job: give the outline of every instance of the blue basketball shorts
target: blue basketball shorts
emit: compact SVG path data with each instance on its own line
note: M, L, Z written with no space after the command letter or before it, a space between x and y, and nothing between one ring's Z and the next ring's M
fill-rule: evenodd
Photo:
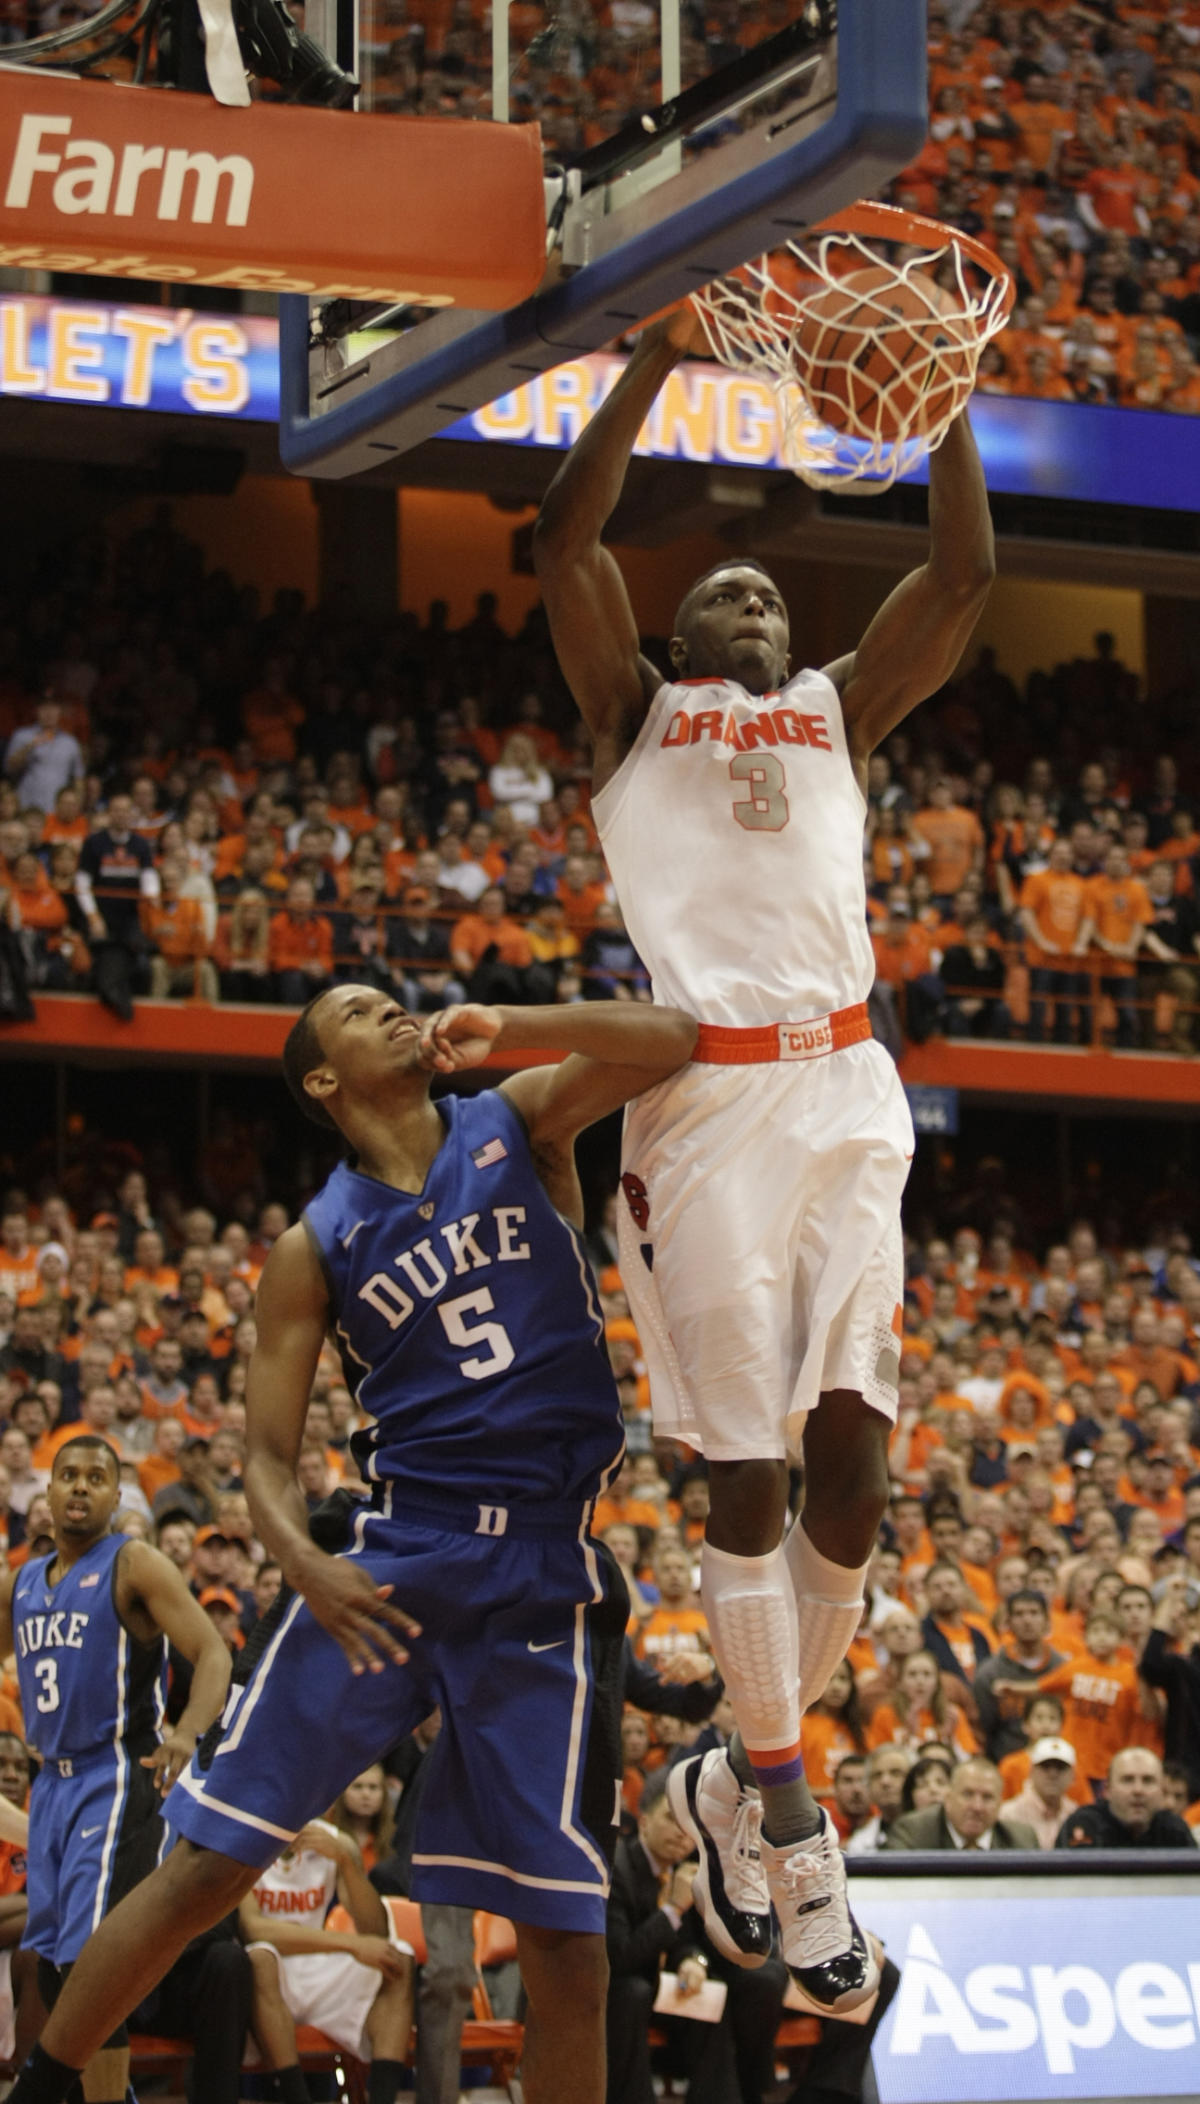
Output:
M310 1818L324 1814L349 1781L387 1753L438 1706L443 1726L430 1752L413 1856L414 1898L492 1911L531 1925L603 1933L611 1857L617 1833L622 1640L628 1609L624 1580L608 1552L582 1532L536 1532L538 1509L457 1506L447 1499L400 1511L385 1491L382 1510L360 1510L349 1551L422 1627L406 1663L359 1676L298 1595L292 1596L244 1685L231 1691L215 1752L206 1741L166 1802L167 1822L190 1841L259 1868L273 1860Z
M142 1768L133 1750L109 1748L74 1762L47 1760L34 1783L31 1800L27 1879L28 1915L22 1943L59 1967L73 1962L106 1914L157 1866L166 1842L159 1795L150 1772Z

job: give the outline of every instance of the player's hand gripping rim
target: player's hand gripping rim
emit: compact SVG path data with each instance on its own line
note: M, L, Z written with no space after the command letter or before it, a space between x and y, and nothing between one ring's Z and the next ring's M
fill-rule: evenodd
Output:
M429 1017L423 1026L420 1041L422 1063L435 1072L450 1073L483 1064L500 1032L503 1020L498 1008L472 1003L449 1006Z
M691 299L687 298L656 311L640 324L635 332L639 344L650 346L659 342L668 342L678 353L711 360L714 355L702 313Z
M391 1604L392 1584L377 1586L365 1568L344 1557L322 1555L319 1562L307 1567L298 1583L312 1615L342 1648L355 1675L383 1672L388 1664L404 1664L410 1653L392 1632L416 1639L421 1633L420 1625L407 1612Z

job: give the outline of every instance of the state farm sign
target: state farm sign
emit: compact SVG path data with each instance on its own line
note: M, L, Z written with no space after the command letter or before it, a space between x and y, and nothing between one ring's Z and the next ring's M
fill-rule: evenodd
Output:
M216 217L219 194L223 192L223 225L243 228L248 221L255 176L254 164L243 155L228 155L219 161L210 153L131 142L121 146L119 162L115 148L100 138L71 137L71 118L30 114L22 117L4 200L5 211L30 210L36 180L49 184L51 209L68 218L80 214L133 218L143 180L158 178L155 217L174 222L185 216L195 225L211 225ZM189 210L184 213L185 180L191 178Z
M536 126L507 126L258 105L231 110L204 98L7 71L0 70L0 263L20 267L239 286L256 289L500 310L533 294L544 266L544 206L540 137Z

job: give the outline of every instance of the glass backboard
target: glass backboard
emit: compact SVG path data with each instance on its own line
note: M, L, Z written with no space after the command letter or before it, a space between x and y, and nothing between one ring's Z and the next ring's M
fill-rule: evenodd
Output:
M641 0L439 0L309 0L306 26L362 80L362 109L453 118L466 123L538 122L546 160L547 272L535 298L501 315L286 300L283 315L281 448L286 465L309 475L344 476L376 467L569 356L600 347L713 277L877 189L920 148L926 124L924 0L664 0L660 9Z

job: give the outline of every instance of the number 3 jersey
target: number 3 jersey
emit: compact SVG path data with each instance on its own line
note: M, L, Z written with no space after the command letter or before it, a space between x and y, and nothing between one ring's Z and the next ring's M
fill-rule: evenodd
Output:
M31 1560L18 1570L11 1601L18 1683L28 1742L45 1761L78 1761L121 1743L134 1757L153 1750L159 1741L166 1689L166 1640L160 1637L145 1645L128 1631L118 1615L115 1596L118 1557L128 1537L117 1533L101 1538L51 1586L52 1555Z
M622 1420L590 1268L576 1232L555 1209L534 1169L525 1124L503 1093L490 1090L473 1097L447 1096L436 1103L446 1134L420 1194L406 1194L342 1162L303 1216L325 1271L331 1302L330 1325L340 1349L347 1385L374 1422L352 1442L363 1476L420 1491L507 1504L538 1500L587 1502L599 1494L624 1449Z
M875 975L867 929L862 842L866 806L852 769L838 691L822 672L805 669L777 692L755 697L734 681L685 679L659 688L631 751L591 803L631 939L652 974L655 999L719 1026L747 1027L828 1014L866 1000Z

